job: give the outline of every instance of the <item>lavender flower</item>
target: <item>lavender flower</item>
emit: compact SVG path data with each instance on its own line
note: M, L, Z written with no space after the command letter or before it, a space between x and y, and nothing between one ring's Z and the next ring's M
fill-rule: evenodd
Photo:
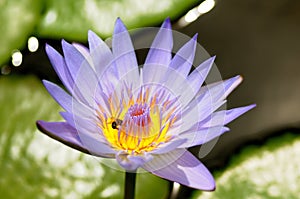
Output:
M143 67L139 69L133 46L128 32L121 20L117 18L112 40L112 50L92 31L88 32L89 49L79 45L72 45L62 40L64 58L50 46L46 45L46 51L55 70L65 87L67 92L55 84L47 81L43 81L47 90L65 111L60 113L65 121L61 122L53 122L37 121L38 128L47 135L71 147L91 155L108 158L113 158L127 171L134 171L140 167L160 177L198 189L207 190L215 190L215 183L213 177L204 165L186 149L190 147L203 144L219 136L229 130L225 125L254 107L253 105L227 110L218 110L226 101L226 96L243 80L240 76L201 87L214 61L214 57L205 61L190 73L195 53L196 43L196 35L188 42L172 58L173 37L169 18L164 22L152 44Z

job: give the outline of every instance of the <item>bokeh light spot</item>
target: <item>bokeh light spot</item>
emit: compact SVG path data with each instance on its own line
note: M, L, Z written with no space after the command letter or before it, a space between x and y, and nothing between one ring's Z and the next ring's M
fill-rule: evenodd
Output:
M213 0L206 0L202 2L198 7L198 11L200 14L204 14L210 11L214 8L215 4L215 1Z
M22 53L18 50L17 50L13 52L12 57L12 62L13 66L17 67L21 65L23 58L23 57Z
M37 51L37 50L39 46L39 42L37 38L32 36L32 38L31 36L28 40L28 48L30 52L34 52Z

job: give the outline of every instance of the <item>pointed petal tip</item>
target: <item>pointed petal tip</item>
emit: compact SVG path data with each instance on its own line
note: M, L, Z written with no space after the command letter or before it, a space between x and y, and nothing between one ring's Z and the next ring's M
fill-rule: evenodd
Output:
M117 26L124 27L125 26L123 21L122 21L120 17L118 17L115 22L115 28Z
M216 190L216 186L215 181L212 186L206 190L204 191L207 191L212 192Z
M45 49L47 52L47 49L52 48L47 42L45 45Z
M41 120L37 120L36 123L35 123L37 128L41 131L40 127L42 122Z
M222 135L223 134L230 131L230 128L225 126L224 126L223 131Z
M240 75L238 75L234 78L236 78L237 85L241 84L242 80L243 82L243 77Z
M225 81L230 84L232 84L230 86L234 85L234 88L238 86L243 81L243 77L241 75L237 75L228 79L224 80L225 83Z
M203 61L196 69L199 71L205 68L206 68L207 72L206 70L207 74L204 76L206 77L208 73L211 69L213 65L216 58L216 56L213 56Z
M37 120L36 123L36 125L40 125L43 121L41 120Z
M39 131L43 133L47 134L47 132L43 126L46 122L42 120L37 120L36 123L36 125Z
M61 54L57 52L52 46L47 43L45 45L45 49L46 53L50 59L50 56L56 57L57 54Z
M68 43L65 39L62 39L61 42L62 45L64 45Z
M248 106L249 108L249 110L254 108L258 105L256 104L252 104Z
M90 30L88 30L88 38L92 37L90 36L95 36L96 34L94 31Z
M100 37L97 35L98 34L91 30L88 30L88 41L90 46L91 44L94 40L96 41L100 40Z
M65 40L63 38L61 41L62 48L64 52L69 48L71 48L69 47L73 44L71 44Z
M46 84L50 84L51 82L47 80L43 79L42 82L45 87L46 87Z
M212 175L210 179L206 179L207 181L207 183L203 184L200 186L198 184L194 184L194 183L189 186L191 187L199 190L211 192L215 190L216 188L216 183Z
M58 86L56 84L52 82L45 79L43 79L42 81L43 85L47 88L45 89L49 89L49 87L54 86Z
M167 17L163 23L161 27L161 28L170 29L171 29L171 22L170 17Z
M212 178L208 180L210 181L204 186L198 187L197 185L191 186L194 188L199 190L211 192L215 191L216 187L216 184L214 179Z
M211 68L214 63L216 59L216 55L213 56L208 59L211 61Z
M120 18L119 16L116 20L114 28L114 34L120 33L126 31L127 31L127 29L123 22Z
M197 41L198 35L198 33L197 33L191 38L195 41Z
M43 120L37 120L36 123L37 128L42 132L44 133L48 133L47 132L43 126L48 123L50 123Z
M73 47L73 44L72 46L73 43L70 43L64 39L62 39L61 42L62 47L63 51L68 50L68 49Z
M238 78L241 83L243 81L243 77L240 75L235 76L235 77L237 80Z
M244 107L240 107L242 110L243 108L243 113L245 113L249 111L257 106L256 104L251 104L249 105Z
M212 64L211 65L215 62L216 56L217 55L212 56L206 60L208 61ZM204 63L206 61L205 59Z
M203 191L212 192L216 190L216 185L214 179L212 183L211 181L211 184L204 186L206 187L202 186L198 187L200 186L196 184L184 185L190 187L191 187L191 188ZM176 182L179 183L180 185L180 182Z
M239 116L247 112L256 107L256 104L252 104L250 105L236 108L236 110L239 110Z

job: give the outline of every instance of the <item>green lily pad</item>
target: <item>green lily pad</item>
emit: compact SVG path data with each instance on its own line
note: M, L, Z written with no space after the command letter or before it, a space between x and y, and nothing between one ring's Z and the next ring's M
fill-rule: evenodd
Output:
M0 77L0 89L1 93L0 98L1 109L0 116L1 121L0 130L0 188L1 198L10 199L20 198L24 199L41 198L45 199L60 198L82 198L86 199L99 198L123 198L124 177L124 173L110 168L102 164L92 156L83 154L51 139L37 130L34 122L39 119L50 121L56 121L61 119L58 113L61 109L54 101L46 91L39 80L33 77L28 77L24 78L8 76L4 77ZM143 174L138 174L137 181L137 189L136 198L143 198L147 199L156 198L162 198L166 197L168 185L166 181L159 178L148 173Z
M0 68L3 63L8 61L13 51L13 50L23 48L28 38L33 32L39 18L42 6L42 1L36 0L1 0L0 3L1 12L0 13L0 20L1 24L0 29L1 34L0 41Z
M216 173L216 178L217 188L215 192L208 193L197 191L193 198L196 199L204 199L245 198L282 199L280 198L294 199L299 198L300 182L300 166L299 161L300 137L292 134L285 134L285 135L272 139L264 145L260 147L256 146L250 146L243 150L238 156L233 159L228 167L222 172Z
M196 0L146 0L148 1L140 0L66 0L62 1L58 0L48 0L46 3L46 11L38 28L38 33L44 37L61 39L62 38L80 41L86 41L87 35L87 30L91 29L100 35L106 37L111 35L116 18L120 17L129 29L151 25L160 23L167 17L175 18L180 16L186 10L200 1Z

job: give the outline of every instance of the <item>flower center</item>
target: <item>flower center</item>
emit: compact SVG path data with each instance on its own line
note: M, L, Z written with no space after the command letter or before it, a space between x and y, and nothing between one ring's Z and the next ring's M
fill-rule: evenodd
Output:
M159 97L162 93L158 93L149 99L148 91L141 91L141 92L136 99L132 97L125 101L124 98L118 104L114 104L114 101L112 97L108 98L108 103L110 106L109 114L103 114L104 110L99 104L98 120L99 119L98 125L101 129L105 138L112 147L118 150L126 151L130 154L137 154L154 150L156 148L161 144L169 141L171 138L167 133L172 124L176 121L176 114L174 114L175 108L170 107L171 101Z
M125 119L128 124L128 125L132 125L144 127L150 124L151 123L150 112L150 108L145 104L135 104L129 108L128 111L127 116L126 114ZM129 123L133 123L131 124L129 124Z
M159 143L167 141L165 135L166 130L163 131L164 132L162 135L162 130L160 127L160 118L158 112L155 107L150 108L147 104L135 104L130 106L123 120L112 118L111 119L107 126L108 128L105 134L105 136L112 146L118 149L125 150L131 153L139 153L142 151L150 151L154 149ZM111 123L111 128L109 128L109 123ZM117 124L116 128L113 127Z

